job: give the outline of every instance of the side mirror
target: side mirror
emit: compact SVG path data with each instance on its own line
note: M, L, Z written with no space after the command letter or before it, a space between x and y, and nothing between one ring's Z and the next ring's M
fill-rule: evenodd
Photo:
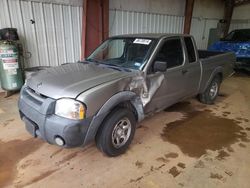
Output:
M161 61L155 61L153 69L154 69L154 72L165 72L167 68L167 62Z

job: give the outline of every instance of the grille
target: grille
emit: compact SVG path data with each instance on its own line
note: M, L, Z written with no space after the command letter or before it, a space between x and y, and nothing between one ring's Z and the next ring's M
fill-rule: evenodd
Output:
M24 94L28 100L29 100L38 105L42 105L42 104L45 100L47 97L36 92L32 89L28 87L24 89Z

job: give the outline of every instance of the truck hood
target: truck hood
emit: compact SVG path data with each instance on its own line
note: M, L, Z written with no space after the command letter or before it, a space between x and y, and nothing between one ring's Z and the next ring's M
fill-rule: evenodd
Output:
M68 64L43 70L37 73L33 74L31 78L27 80L27 86L34 90L36 92L51 98L57 99L65 97L75 98L81 93L89 89L101 84L121 78L126 77L132 73L114 70L110 68L98 66L99 65L84 63L72 63Z

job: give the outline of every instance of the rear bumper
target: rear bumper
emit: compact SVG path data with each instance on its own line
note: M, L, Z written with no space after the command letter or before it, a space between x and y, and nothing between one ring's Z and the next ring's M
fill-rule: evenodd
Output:
M86 135L92 118L87 118L83 120L73 120L57 116L57 115L53 114L51 108L53 108L55 101L49 98L44 101L40 108L37 108L32 105L32 101L27 99L23 93L23 89L22 89L19 100L18 105L21 118L24 121L26 129L33 137L38 137L46 141L51 144L56 144L55 139L57 137L64 139L64 143L63 147L70 147L83 146Z
M250 57L248 58L237 58L235 65L235 68L238 69L244 69L250 71Z

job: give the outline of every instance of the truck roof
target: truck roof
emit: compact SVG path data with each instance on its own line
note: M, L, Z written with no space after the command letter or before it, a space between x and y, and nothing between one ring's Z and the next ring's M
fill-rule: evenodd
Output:
M192 35L184 34L179 34L163 33L140 33L136 34L128 34L113 36L109 38L152 38L159 39L164 37L168 37L183 36L190 36Z

